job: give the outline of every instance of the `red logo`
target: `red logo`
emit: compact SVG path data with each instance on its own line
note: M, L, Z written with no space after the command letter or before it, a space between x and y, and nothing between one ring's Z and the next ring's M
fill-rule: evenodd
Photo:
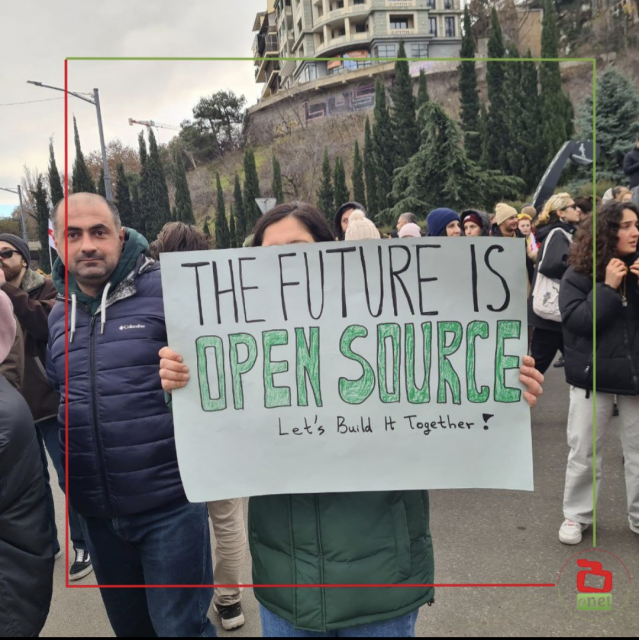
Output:
M609 571L604 571L601 563L584 559L577 560L577 565L583 569L588 569L588 571L582 571L578 572L576 581L578 593L597 593L602 594L611 592L613 587L613 574ZM586 579L589 575L604 579L604 583L602 587L594 587L586 585Z

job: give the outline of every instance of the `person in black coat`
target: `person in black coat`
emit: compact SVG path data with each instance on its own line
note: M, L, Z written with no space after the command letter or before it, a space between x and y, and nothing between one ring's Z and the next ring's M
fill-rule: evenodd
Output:
M540 273L553 280L560 281L568 267L567 263L573 236L580 221L580 211L576 208L574 199L567 193L561 193L552 196L546 203L536 222L536 235L540 248L532 284L533 294L529 300L529 324L534 328L531 345L531 355L535 360L539 371L545 373L552 363L559 350L563 355L564 349L561 322L540 317L533 309L535 287Z
M607 205L597 212L596 233L596 285L593 290L593 223L590 217L580 228L571 249L570 266L562 281L559 298L565 345L565 369L567 382L571 385L568 442L571 449L567 467L564 500L564 520L559 533L560 541L566 544L578 544L593 518L593 389L597 391L596 413L597 447L597 490L600 486L602 463L602 444L612 420L615 394L618 398L622 444L624 452L628 515L631 530L639 535L639 257L637 250L639 236L639 209L634 204L614 202ZM595 378L593 339L595 320L597 337Z
M37 636L44 627L51 603L54 560L53 536L47 510L43 469L39 447L31 413L25 399L0 374L0 637L24 637ZM15 338L16 326L11 303L4 292L0 290L0 364L7 356Z

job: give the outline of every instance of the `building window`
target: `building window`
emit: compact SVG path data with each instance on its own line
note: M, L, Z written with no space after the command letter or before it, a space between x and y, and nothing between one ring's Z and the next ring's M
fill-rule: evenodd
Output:
M427 3L427 7L430 9L436 9L436 0L428 0Z
M390 26L391 30L406 30L411 28L409 20L410 20L410 16L390 16Z
M434 37L437 37L437 18L431 18L433 17L429 18L429 25L430 35Z
M354 6L359 5L364 5L366 2L366 0L353 0L353 4Z
M445 33L446 37L452 38L456 36L455 23L455 17L445 17Z
M411 44L411 57L416 58L428 58L428 44Z
M309 64L304 68L300 77L300 82L304 83L313 81L317 79L317 70L315 64Z
M377 48L377 58L393 58L397 56L397 44L380 44Z
M367 31L367 23L360 23L355 25L355 32L358 33L366 33Z
M452 10L452 0L444 0L444 9L447 10Z

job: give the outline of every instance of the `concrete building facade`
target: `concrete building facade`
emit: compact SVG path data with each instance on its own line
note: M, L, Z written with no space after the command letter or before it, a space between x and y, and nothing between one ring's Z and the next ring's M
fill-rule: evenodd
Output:
M289 89L331 76L343 75L343 80L347 81L349 73L384 63L381 59L397 57L400 42L404 42L407 58L437 58L458 56L461 44L461 28L462 12L459 0L268 0L266 10L257 15L254 28L257 33L254 43L256 82L265 84L261 98L268 98L283 89Z

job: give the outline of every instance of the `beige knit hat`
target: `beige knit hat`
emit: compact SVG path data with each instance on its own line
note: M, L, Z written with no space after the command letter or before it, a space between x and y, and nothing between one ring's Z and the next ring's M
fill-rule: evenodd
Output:
M516 209L504 203L498 203L495 208L495 216L493 221L497 226L501 226L505 221L514 216L517 217L518 213Z
M373 222L366 217L361 211L355 210L349 217L348 226L345 235L345 241L351 241L373 239L380 239L380 234Z

